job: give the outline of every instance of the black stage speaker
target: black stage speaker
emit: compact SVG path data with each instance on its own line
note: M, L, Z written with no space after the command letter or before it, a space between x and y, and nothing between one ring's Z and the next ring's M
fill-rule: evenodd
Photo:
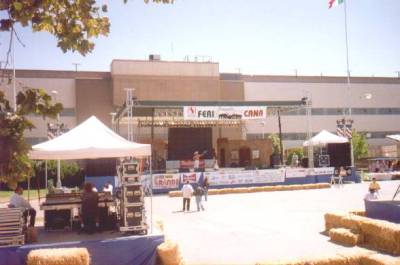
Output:
M327 148L330 159L330 166L336 167L345 166L351 166L350 144L348 143L343 143L339 144L328 144Z
M44 215L44 219L45 223L44 225L46 230L59 230L63 229L67 227L71 227L71 210L67 209L65 210L45 210Z
M194 151L198 151L201 155L202 152L207 151L207 153L201 158L206 159L211 159L212 153L212 128L169 128L168 135L168 160L192 160Z
M304 157L302 158L300 163L301 167L306 168L308 168L308 157Z

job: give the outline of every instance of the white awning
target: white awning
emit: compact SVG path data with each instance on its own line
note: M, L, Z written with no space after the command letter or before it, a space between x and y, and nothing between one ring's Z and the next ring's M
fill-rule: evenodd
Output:
M94 116L92 116L81 124L64 134L51 140L33 146L29 154L30 159L57 160L82 159L109 158L116 157L127 157L132 156L136 157L151 156L151 145L147 144L141 144L129 141L114 132L100 121Z
M331 133L325 130L322 130L322 131L313 137L303 143L303 146L315 146L328 144L335 143L344 143L348 142L348 139L344 137L339 136Z
M400 134L396 134L398 135L387 135L386 137L400 142Z

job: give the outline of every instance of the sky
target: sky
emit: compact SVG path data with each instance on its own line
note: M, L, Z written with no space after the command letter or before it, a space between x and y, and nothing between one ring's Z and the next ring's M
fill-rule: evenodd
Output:
M300 75L346 75L346 50L344 12L344 4L328 10L328 0L175 0L173 5L146 4L141 0L129 0L127 4L120 0L98 1L98 4L107 3L111 27L109 36L95 39L95 48L93 52L84 57L77 53L68 52L64 54L56 45L56 39L48 33L33 33L29 27L18 27L18 33L25 46L15 43L15 67L18 69L75 70L73 63L79 63L78 70L93 71L109 71L112 59L133 59L146 60L149 54L159 54L162 60L175 61L182 61L187 57L191 60L207 58L219 63L220 73L236 73L260 75L294 75L296 71ZM347 0L347 19L349 67L352 76L397 76L400 69L400 0ZM0 33L0 61L4 61L8 43L9 33Z

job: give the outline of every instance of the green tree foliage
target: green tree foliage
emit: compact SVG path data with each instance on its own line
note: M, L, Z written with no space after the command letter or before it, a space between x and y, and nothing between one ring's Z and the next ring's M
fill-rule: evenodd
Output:
M72 183L77 185L81 183L80 175L81 171L79 165L74 161L60 161L60 175L64 185L65 180L67 183ZM33 165L34 169L34 173L35 177L41 178L40 182L43 187L45 185L44 181L45 171L45 161L36 161ZM47 163L47 169L48 179L57 180L57 160L48 160ZM55 180L54 183L55 185Z
M10 103L5 97L4 92L0 91L0 143L1 147L0 152L0 181L8 182L10 186L14 185L19 181L24 180L27 176L32 174L32 166L27 154L31 147L25 140L25 132L36 127L26 116L30 114L38 115L44 117L56 118L57 114L64 108L61 103L51 104L51 97L42 89L28 89L17 94L17 108L15 112Z
M272 134L267 137L271 140L272 144L272 150L273 154L279 154L281 153L280 142L279 136L276 134Z
M353 131L352 136L353 134L352 140L353 148L354 160L356 161L368 156L368 145L367 141L366 136L364 133L360 133L353 129Z
M45 31L50 33L56 37L58 42L57 45L63 52L70 51L77 51L83 55L85 55L93 50L95 44L90 40L94 37L109 35L110 25L109 19L105 15L108 9L107 5L98 6L95 0L0 0L0 11L5 11L6 17L0 17L0 31L14 31L14 25L18 23L24 27L30 26L35 31ZM154 3L173 3L173 0L153 0ZM144 0L146 4L150 0ZM128 1L124 0L125 4Z
M298 159L299 163L304 156L304 152L303 148L293 148L288 151L287 163L286 161L287 165L291 165L292 163L292 159L294 154L296 153L298 157Z

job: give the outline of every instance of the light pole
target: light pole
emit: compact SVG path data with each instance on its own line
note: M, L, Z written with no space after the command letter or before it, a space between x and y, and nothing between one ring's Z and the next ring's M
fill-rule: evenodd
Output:
M262 127L262 139L265 139L265 123L266 125L265 121L261 121L263 122L260 122L260 124Z
M61 188L62 187L61 178L60 165L60 161L58 158L57 163L57 181L56 186L57 188ZM58 112L57 117L56 130L56 136L57 138L60 134L60 115ZM56 104L57 103L57 99L58 91L54 90L50 92L54 95L55 99Z

